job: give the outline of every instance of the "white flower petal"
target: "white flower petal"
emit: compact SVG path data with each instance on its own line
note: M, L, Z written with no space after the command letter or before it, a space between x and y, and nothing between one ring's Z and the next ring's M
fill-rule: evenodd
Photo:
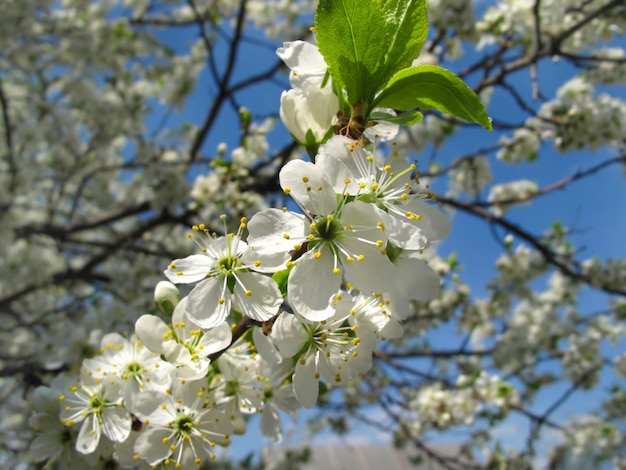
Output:
M319 258L315 258L315 252L311 251L304 254L290 273L288 281L289 302L294 310L305 318L312 321L322 321L334 315L334 308L330 302L331 297L339 291L342 275L333 273L334 265L334 256L328 249L321 249Z
M294 393L299 403L306 408L311 408L316 404L319 392L319 382L316 376L316 368L314 356L310 355L310 356L299 359L296 365L293 379Z
M122 407L105 407L102 413L102 431L107 438L114 442L122 442L127 439L130 433L132 424L132 419L128 411Z
M187 307L188 297L184 297L175 308L172 317L172 324L180 323L182 322L186 322L188 319L186 312Z
M359 175L358 169L354 162L354 155L347 149L354 147L355 151L362 150L360 146L355 146L353 140L346 137L337 135L332 138L320 147L315 164L321 168L331 183L336 193L341 194L347 192L351 194L355 194L359 191L359 187L358 183ZM349 180L349 184L345 182Z
M311 163L300 160L292 160L285 165L281 170L279 176L280 183L283 190L288 191L293 198L306 210L315 215L325 215L330 214L337 208L337 201L335 192L331 184L326 178L322 170Z
M233 295L233 304L238 308L248 317L261 322L269 320L277 314L279 308L283 301L283 298L277 285L271 278L257 273L249 272L238 272L237 276L239 280L235 285Z
M321 142L336 120L336 116L339 105L338 100L331 87L327 86L323 88L312 86L304 90L297 88L282 92L281 96L279 113L281 120L296 140L302 143L306 143L307 139L306 135L310 130L316 142Z
M402 325L398 321L393 318L391 318L380 332L381 337L385 339L393 339L400 338L404 333Z
M261 413L260 426L263 436L267 439L272 440L276 442L281 442L282 438L282 433L280 419L279 415L273 407L269 406L264 408L263 413Z
M196 323L203 328L213 328L225 320L230 312L231 306L231 295L226 286L226 279L220 276L206 279L195 286L188 296L186 311L187 315Z
M81 453L86 454L93 453L97 447L101 436L101 428L97 421L98 417L95 415L90 415L83 422L76 441L76 450Z
M374 205L359 201L355 201L345 205L342 214L341 221L344 226L351 226L354 228L350 234L350 240L356 240L358 238L372 242L379 240L386 241L387 239L386 231L381 231L378 225L382 221L375 209Z
M172 432L170 430L163 428L148 428L147 430L143 431L136 441L134 448L135 453L145 459L149 465L156 465L166 459L171 453L170 445L166 440L171 437Z
M401 290L411 299L426 301L435 297L439 291L441 281L439 276L424 262L416 257L412 257L410 253L399 257L394 264L397 272L397 281L396 288Z
M209 272L210 272L214 262L212 258L204 254L195 254L182 259L177 259L172 262L164 272L166 276L172 283L179 284L193 283L204 279Z
M413 212L413 214L422 216L420 220L411 222L423 231L428 240L435 241L444 239L451 232L451 224L448 216L437 208L418 199L413 199L402 206L404 210Z
M375 142L387 141L393 139L398 133L400 128L399 124L387 121L379 121L373 126L369 127L365 129L363 133L370 141Z
M291 257L289 252L294 249L292 247L282 251L277 251L271 252L267 251L261 252L255 250L255 249L251 247L238 259L242 266L249 266L249 269L255 271L263 273L273 273L279 270L287 269L286 266L287 261L289 261ZM284 236L280 238L284 240Z
M198 346L202 348L203 355L209 355L222 350L230 345L232 341L232 332L230 327L227 322L222 322L215 327L205 331L203 336L200 341Z
M264 360L273 365L281 363L283 359L273 342L264 334L262 328L254 327L252 333L253 341L256 349Z
M140 393L133 401L131 412L136 415L140 420L144 421L149 420L152 424L165 426L176 417L176 403L170 394L158 391L150 390Z
M186 366L178 367L175 372L175 377L180 379L184 379L188 381L196 381L205 378L209 369L210 365L210 360L204 358L200 358L187 362Z
M168 340L163 343L162 350L161 352L168 362L169 362L176 366L184 365L188 364L191 360L191 355L188 349L183 345L173 340Z
M30 445L29 450L29 458L34 461L52 460L64 451L63 446L60 441L63 431L60 430L56 433L45 432L47 433L37 435Z
M347 238L342 241L342 245L350 252L362 256L362 261L349 261L344 257L342 257L342 265L345 271L346 279L354 285L359 290L365 293L380 293L389 290L393 285L396 280L396 272L393 265L387 256L381 253L381 249L375 246L360 243L350 238Z
M169 333L170 329L161 319L154 315L143 315L136 321L135 328L135 333L142 343L150 350L160 354L163 349L164 336Z
M373 206L378 215L385 225L387 238L395 245L400 248L410 250L420 250L428 247L428 240L425 236L422 230L421 230L407 219L402 219L398 216L388 213L377 207Z
M232 397L226 404L224 408L226 415L230 417L230 423L232 426L233 432L237 434L245 434L247 428L245 419L243 417L236 397Z
M224 413L216 410L211 410L203 414L201 423L197 424L196 428L201 432L207 436L213 441L221 445L229 445L229 440L224 438L225 435L229 435L233 433L233 427L229 420Z
M303 327L302 322L297 316L293 314L284 313L279 316L274 325L271 333L271 337L275 342L282 356L286 358L292 357L300 351L309 337L309 336Z
M293 244L303 242L308 232L308 224L302 215L287 211L270 208L262 211L254 215L248 222L247 227L249 232L248 241L249 245L255 252L262 253L287 253L295 248Z
M324 58L315 45L304 41L294 41L292 42L285 42L282 47L277 49L276 53L296 76L323 75L327 68Z

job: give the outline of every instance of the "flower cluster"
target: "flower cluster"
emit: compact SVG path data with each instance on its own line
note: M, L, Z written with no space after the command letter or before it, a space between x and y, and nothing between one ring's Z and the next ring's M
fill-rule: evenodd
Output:
M177 468L189 468L215 457L215 445L228 445L231 434L246 432L245 414L262 413L261 430L268 439L281 440L279 413L316 405L322 380L327 388L345 385L371 367L374 350L383 341L402 336L401 320L407 317L412 300L428 301L438 293L440 278L423 260L422 251L448 235L451 228L447 216L428 201L434 197L421 190L415 164L399 154L394 144L386 157L367 142L394 134L397 126L381 126L360 141L338 134L328 140L338 103L331 84L323 84L327 68L317 49L309 43L288 43L277 52L291 69L292 89L281 98L281 116L296 139L320 149L313 162L291 160L279 171L279 185L301 211L271 208L262 210L249 219L242 217L236 231L229 231L227 216L223 214L221 236L203 224L193 226L189 236L199 248L199 253L171 261L163 273L171 282L159 282L155 291L156 306L167 319L149 313L138 318L132 338L113 333L102 336L99 355L83 362L80 374L39 393L57 395L59 405L32 418L38 433L32 453L37 460L60 461L64 459L106 459L109 452L118 463L128 458L149 465L174 463ZM188 295L181 297L175 284L192 285Z
M556 99L542 105L536 117L529 118L525 125L534 131L544 140L553 140L556 148L563 152L571 150L579 150L586 147L593 150L605 145L620 148L626 137L626 133L622 124L626 118L626 107L622 101L604 93L595 96L595 89L592 83L584 78L578 77L568 81L558 90Z
M484 34L478 46L496 43L503 37L509 37L525 47L530 47L537 39L536 32L541 31L540 41L544 43L575 27L582 16L592 13L598 6L598 2L594 1L587 2L583 5L574 0L554 0L543 2L535 7L532 2L505 0L488 8L483 17L476 25L476 29ZM596 15L587 27L576 29L575 34L567 35L561 46L561 50L571 53L579 52L611 38L616 31L624 31L626 23L623 17L608 15ZM536 18L541 22L535 27Z
M488 159L482 155L464 160L454 166L450 172L450 189L449 193L454 194L464 193L475 197L479 195L482 191L492 180L492 175Z
M488 407L492 407L502 412L506 413L511 406L519 403L519 398L513 386L496 376L490 376L484 371L474 376L459 375L456 388L444 389L440 382L420 389L410 404L410 408L420 416L420 420L407 420L407 425L412 428L417 436L432 428L439 430L443 430L455 425L466 424L471 424L478 413Z
M518 180L510 183L506 183L495 185L491 188L487 201L493 204L492 209L497 216L501 216L506 213L511 206L527 203L538 190L537 183L529 180Z

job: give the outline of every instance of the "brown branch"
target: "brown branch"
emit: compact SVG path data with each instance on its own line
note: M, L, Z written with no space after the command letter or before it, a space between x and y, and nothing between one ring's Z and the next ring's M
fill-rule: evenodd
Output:
M232 330L232 338L231 343L227 347L208 356L211 362L213 362L223 355L227 350L249 330L255 323L253 320L246 316L243 317Z
M231 41L230 52L225 72L218 84L218 94L206 116L205 120L192 143L190 151L190 164L196 159L203 144L214 122L218 115L222 105L229 96L228 89L228 85L236 62L238 50L238 45L242 35L243 28L245 21L246 0L242 0L239 11L234 35Z
M0 81L0 104L2 108L2 115L4 123L4 130L5 142L7 149L6 155L7 155L10 177L8 192L13 195L16 186L18 169L16 164L12 130L12 123L9 114L9 102L4 90L1 79ZM7 210L11 203L12 197L2 208L3 212Z
M609 13L609 11L616 7L620 7L624 8L624 0L612 0L596 10L586 15L578 22L552 39L549 50L550 55L560 54L560 47L564 41L584 26L593 20L604 14Z
M474 206L485 207L490 207L500 205L506 205L521 204L551 193L559 189L563 189L570 184L576 181L592 175L612 165L621 163L626 165L626 154L606 160L586 170L580 170L568 177L549 185L534 192L517 198L512 198L494 201L481 201L473 202Z
M622 290L606 285L596 285L592 280L582 273L575 271L569 266L559 259L559 256L548 247L540 242L537 238L517 225L501 217L499 217L476 205L441 196L437 196L437 200L452 207L456 208L482 219L490 223L493 223L509 231L530 244L543 256L546 261L554 266L563 274L569 277L599 289L607 293L625 296L626 291Z

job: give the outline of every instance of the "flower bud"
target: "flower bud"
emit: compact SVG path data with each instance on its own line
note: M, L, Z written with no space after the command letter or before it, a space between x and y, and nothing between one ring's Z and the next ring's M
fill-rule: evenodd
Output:
M181 298L177 287L169 281L160 281L155 288L154 297L155 303L160 312L168 316L171 316L176 306L179 302Z
M317 87L308 87L304 89L296 88L283 92L281 96L280 116L282 121L296 140L303 144L323 143L336 118L336 114L339 108L338 100L329 85L323 88Z

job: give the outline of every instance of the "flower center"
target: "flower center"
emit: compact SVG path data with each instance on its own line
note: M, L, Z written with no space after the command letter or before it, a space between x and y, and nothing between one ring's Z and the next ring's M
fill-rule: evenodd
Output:
M176 418L173 426L177 434L182 435L190 435L193 428L193 417L189 415L181 415Z
M226 256L219 259L216 264L217 264L218 269L222 271L226 274L230 274L230 273L237 265L238 258L235 256Z
M343 231L343 229L339 222L331 215L321 216L316 217L311 225L313 234L317 240L328 242L338 239Z
M124 371L124 375L126 376L141 377L144 371L143 367L140 363L136 362L132 362L127 364Z
M96 413L100 413L107 403L107 399L106 401L101 395L95 394L90 398L89 403L89 409Z

